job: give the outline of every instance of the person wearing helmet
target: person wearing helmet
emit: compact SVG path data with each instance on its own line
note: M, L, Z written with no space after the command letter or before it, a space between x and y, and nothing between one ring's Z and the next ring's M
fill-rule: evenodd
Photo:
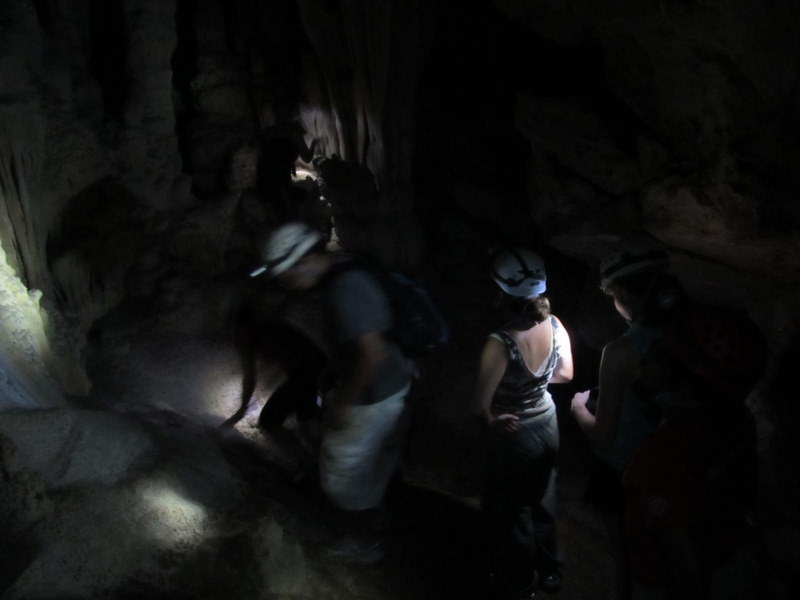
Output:
M392 325L392 314L389 301L376 277L364 269L345 265L346 257L326 251L320 234L304 224L293 222L280 227L268 238L263 251L266 263L253 273L267 272L289 291L302 293L321 288L325 304L326 326L333 341L331 350L335 384L324 400L325 414L319 460L320 482L323 491L332 504L347 513L347 521L355 526L329 552L331 558L364 563L379 559L382 554L379 539L370 528L376 510L380 508L389 481L400 459L406 421L406 400L411 384L413 366L394 342L385 335Z
M621 474L642 441L651 433L658 421L658 416L646 402L629 388L639 374L643 358L651 346L660 338L663 327L672 317L682 296L682 289L677 280L667 274L668 256L665 249L649 238L636 236L624 241L602 261L600 289L613 299L615 309L629 325L628 329L623 336L607 344L602 351L599 375L599 395L594 409L589 405L590 391L576 393L571 403L571 411L578 424L593 444L598 455L606 465Z
M710 573L747 538L747 516L755 497L757 465L755 423L744 401L762 365L763 340L748 328L745 315L690 301L679 281L667 273L667 252L651 240L635 238L622 244L601 265L601 288L612 297L618 312L630 323L625 335L604 347L600 368L600 391L594 414L586 408L586 392L576 394L571 406L574 416L595 446L597 456L606 467L606 487L617 494L617 532L624 534L618 588L653 597L700 598L712 597ZM712 348L722 348L731 370L715 373L717 361L707 352Z
M621 242L600 264L600 289L613 300L615 309L629 325L625 334L605 345L600 360L598 393L596 398L588 390L576 393L571 402L571 412L580 428L592 443L597 460L589 479L587 498L605 515L610 538L617 557L617 579L618 597L627 598L630 594L630 556L622 550L625 546L620 536L623 526L625 495L622 484L623 474L633 461L637 452L656 429L661 417L658 407L651 401L652 393L645 387L646 371L655 365L649 363L663 333L683 306L684 298L683 288L677 280L667 273L668 255L665 249L653 239L645 236L633 236Z
M554 477L559 438L555 405L548 391L548 384L569 382L573 375L573 364L569 337L562 323L550 312L544 263L539 255L525 248L509 248L494 255L491 275L499 290L499 300L504 316L503 326L489 335L482 351L476 388L476 406L486 434L487 460L481 503L487 518L493 567L499 585L512 597L529 598L537 585L542 588L553 590L561 586L555 536Z

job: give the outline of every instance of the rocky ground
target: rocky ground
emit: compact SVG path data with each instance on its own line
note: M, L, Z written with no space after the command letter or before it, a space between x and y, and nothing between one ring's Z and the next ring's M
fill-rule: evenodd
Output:
M277 365L258 361L256 387L244 417L231 427L224 423L241 406L247 365L229 323L223 317L210 327L215 311L202 303L176 302L180 310L143 314L122 306L97 325L90 338L88 369L93 386L90 397L72 399L70 407L5 414L0 424L5 485L0 491L0 528L10 542L1 549L0 588L3 600L88 598L365 599L375 600L495 598L489 583L476 496L477 444L450 422L453 406L439 411L434 398L419 398L405 463L388 496L386 558L370 566L349 565L327 558L325 551L344 526L319 493L314 470L314 453L292 418L281 429L267 432L257 427L257 413L283 375ZM560 532L564 556L562 600L613 598L614 561L601 516L583 501L589 451L566 410L568 398L556 397L561 416L562 450L559 476ZM760 567L749 554L718 576L718 598L746 596ZM185 297L215 299L208 282L200 290L187 287ZM426 377L448 378L450 371L441 365L422 371Z
M1 434L10 437L21 456L38 456L38 466L25 459L9 468L16 500L27 493L27 525L12 532L18 551L2 575L4 599L61 598L371 598L491 598L481 538L481 521L475 498L447 488L446 465L424 462L423 437L408 455L415 457L389 489L386 558L372 566L353 566L326 559L324 550L336 537L341 525L319 492L313 472L313 457L289 420L284 430L264 433L256 424L257 412L282 374L274 365L260 363L254 405L233 428L221 425L241 405L243 366L232 335L222 325L211 335L188 331L185 324L168 328L163 320L133 329L120 315L103 323L94 335L88 362L94 389L88 398L72 399L76 407L23 413L4 419ZM612 562L600 521L580 502L581 478L564 469L561 487L565 568L564 599L611 597Z

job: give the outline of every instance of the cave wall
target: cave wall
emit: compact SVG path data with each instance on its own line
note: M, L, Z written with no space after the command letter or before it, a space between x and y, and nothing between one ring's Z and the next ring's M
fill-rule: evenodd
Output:
M340 215L345 246L384 254L388 263L398 254L410 265L419 255L419 229L411 211L410 167L417 67L426 52L434 7L424 3L301 2L297 4L223 3L208 0L104 2L14 1L3 5L2 159L0 165L2 184L1 239L8 267L30 293L35 311L42 311L42 324L24 325L39 342L25 351L39 361L57 386L72 394L85 394L90 387L81 364L85 337L92 324L127 297L154 294L170 269L189 276L220 272L253 259L253 232L274 225L252 194L259 132L295 114L323 153L368 165L380 191L356 212L345 210ZM9 308L7 321L18 319Z
M485 277L487 248L508 240L540 247L551 265L555 304L579 343L596 351L615 330L594 285L597 260L619 234L646 229L670 246L678 273L696 297L748 308L768 338L775 372L797 331L800 273L798 147L800 120L798 9L790 1L705 0L524 2L516 0L468 1L455 10L442 3L299 0L295 3L220 2L215 0L38 0L6 0L0 8L0 240L2 407L54 406L89 389L81 354L91 325L127 298L171 297L172 306L185 305L186 280L223 274L252 260L251 236L274 224L251 193L258 133L293 113L324 151L369 168L379 190L341 216L346 245L380 254L390 263L425 265L453 320L455 347L449 356L433 359L428 372L440 376L424 390L449 425L458 420L471 384L463 371L481 341L491 289ZM791 537L780 532L793 503L792 463L782 455L791 444L782 433L795 414L764 387L754 398L769 486L765 488L764 512L776 507L772 522L773 555L792 556ZM196 298L196 306L219 298L209 292ZM205 328L216 313L196 325Z
M530 186L538 198L537 209L553 231L568 231L576 215L602 229L645 227L669 244L754 272L758 262L774 262L776 278L795 280L799 266L785 255L796 254L798 180L790 165L798 159L798 78L797 9L792 3L698 2L606 3L602 9L590 3L571 2L555 7L545 3L524 4L504 0L496 3L551 43L551 57L579 47L594 72L576 71L574 89L553 99L533 89L519 96L518 121L534 149Z
M435 41L461 14L448 13L441 6L303 1L288 9L211 1L97 3L7 2L4 7L3 204L2 239L9 266L29 289L41 289L46 306L60 293L65 314L84 328L125 296L125 277L85 256L101 253L69 242L81 233L62 225L69 205L102 203L105 197L119 212L103 218L154 235L146 263L154 263L159 232L175 233L175 219L190 210L206 231L204 220L231 221L248 182L237 182L230 169L233 155L253 170L253 136L276 121L277 110L294 111L325 152L367 165L386 194L374 199L373 212L396 220L395 228L418 242L413 222L417 216L426 220L424 229L486 244L504 238L553 246L591 266L610 237L634 229L647 229L679 252L696 271L699 264L729 267L743 289L780 287L782 297L798 282L797 16L790 3L777 1L752 7L749 2L607 2L602 8L578 1L557 5L508 1L464 5L478 19L490 15L477 42L496 64L507 51L508 65L497 70L520 77L500 89L479 89L459 103L453 102L452 125L430 97L452 83L441 68L466 53L466 66L451 69L462 81L469 70L485 75L466 50L448 55ZM461 127L446 140L430 135L433 107L445 127ZM189 261L198 237L172 244L173 253ZM501 192L491 188L492 173L481 182L473 177L481 168L493 170L496 183L513 182ZM117 258L134 269L142 250L129 240L127 256ZM421 172L413 162L414 150L442 173ZM442 88L425 73L435 63ZM458 211L470 212L472 222L459 224ZM225 267L223 255L203 260ZM742 302L742 292L731 291L731 302ZM506 159L488 163L489 151ZM504 34L512 45L499 46Z

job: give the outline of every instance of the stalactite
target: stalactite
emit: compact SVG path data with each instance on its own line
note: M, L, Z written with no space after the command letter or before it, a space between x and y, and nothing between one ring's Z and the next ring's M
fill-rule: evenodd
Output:
M339 148L341 158L366 166L374 175L379 193L369 199L375 206L362 208L375 215L368 228L369 243L351 241L363 250L365 246L385 261L395 266L409 268L415 266L421 253L422 236L413 214L412 158L414 150L414 129L417 86L441 6L438 2L369 2L361 0L339 0L334 3L323 3L316 0L301 0L298 4L305 30L316 51L324 84L327 106L307 108L304 113L305 121L315 125L317 113L328 114L328 120L335 124L332 146ZM347 215L340 215L339 222L344 223Z
M43 146L18 150L12 140L10 147L0 154L0 205L4 207L2 229L7 247L13 248L14 254L11 262L16 268L20 277L30 286L40 285L46 276L44 270L43 251L46 232L42 232L39 225L42 221L39 208L34 206L31 193L32 183L40 178L43 153Z
M29 291L16 275L15 270L8 265L5 253L0 246L0 339L4 340L0 353L0 410L56 406L64 402L48 363L53 359L47 333L47 316L39 305L42 293Z

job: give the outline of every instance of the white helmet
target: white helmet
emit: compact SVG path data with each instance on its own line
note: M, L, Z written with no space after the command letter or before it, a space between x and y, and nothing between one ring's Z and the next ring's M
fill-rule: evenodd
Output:
M268 271L270 275L278 275L288 270L321 240L321 235L310 227L300 222L291 222L281 226L273 231L262 247L262 257L265 261L265 264L251 272L249 276L254 277Z
M624 277L640 273L665 270L668 265L669 257L665 248L652 238L641 236L635 236L622 241L600 264L601 286L603 288Z
M493 279L504 292L514 297L535 297L545 292L547 288L544 262L539 255L525 248L509 248L498 253L493 260L492 273Z

